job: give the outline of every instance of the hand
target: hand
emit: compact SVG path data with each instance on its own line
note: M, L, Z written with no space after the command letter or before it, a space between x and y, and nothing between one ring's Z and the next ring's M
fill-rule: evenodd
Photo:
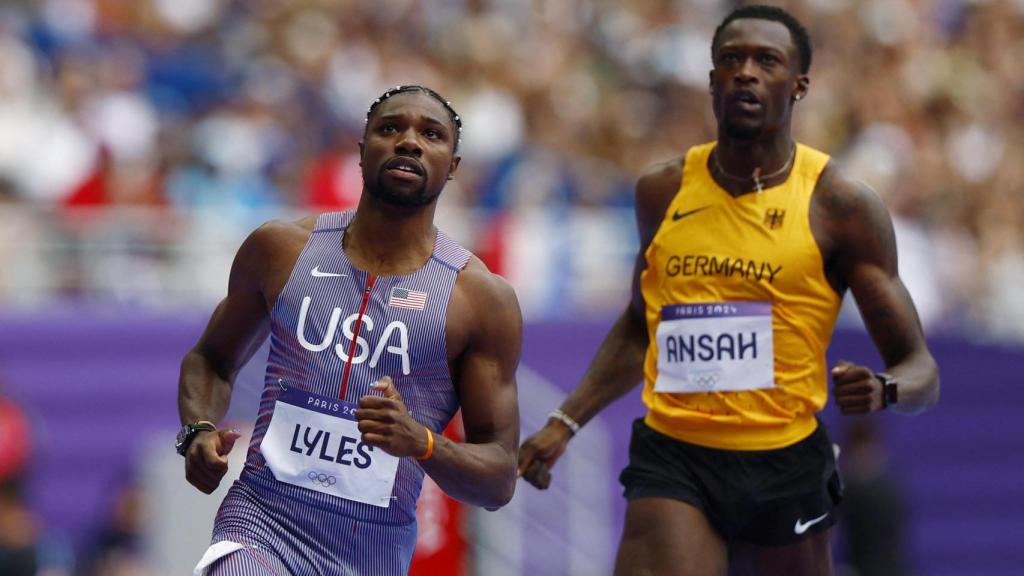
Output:
M186 479L204 493L209 494L217 488L222 478L228 469L227 456L230 452L235 442L242 434L237 430L232 430L205 431L199 432L190 444L186 453Z
M421 456L427 451L428 435L426 428L412 418L394 384L390 377L385 376L371 386L371 389L382 392L384 396L365 395L360 400L356 416L363 443L380 448L389 454L398 457L410 456L417 457Z
M866 414L883 409L882 390L882 385L874 375L873 371L867 367L853 364L841 359L831 370L833 385L833 394L840 410L844 415Z
M548 489L551 479L551 469L565 450L573 432L566 426L557 420L550 420L540 431L526 439L520 447L518 457L518 474L538 489Z

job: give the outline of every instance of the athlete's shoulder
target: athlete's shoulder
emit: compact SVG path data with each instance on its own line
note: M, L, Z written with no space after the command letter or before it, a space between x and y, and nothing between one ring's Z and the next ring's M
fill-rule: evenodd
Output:
M872 244L871 239L888 238L893 234L892 219L882 198L867 184L847 174L837 162L831 159L820 176L813 194L811 208L812 224L825 233L823 238L828 246L846 253L863 249Z
M665 161L652 164L639 177L636 188L636 205L638 211L654 211L659 218L667 207L671 200L681 188L688 161L696 162L705 157L707 153L717 145L715 141L702 143L689 147L683 155Z
M830 159L824 168L815 187L814 196L815 202L819 204L830 218L842 221L855 216L869 216L880 211L887 213L887 210L881 198L872 188L862 181L853 177L847 173L837 161Z
M473 307L482 310L486 310L493 306L513 306L518 311L518 300L514 290L509 282L501 276L491 271L479 257L471 255L465 267L460 271L457 286L462 290L465 297L469 298Z
M242 268L261 276L271 271L279 264L293 262L295 256L305 244L316 222L316 216L311 216L292 221L280 220L270 220L253 230L243 242L236 255L235 268Z
M481 260L474 255L460 272L452 294L447 325L449 352L458 355L468 346L487 348L497 346L514 347L518 349L522 331L522 315L517 297L512 287L505 279L489 270Z
M685 156L654 164L648 167L640 177L637 182L635 193L635 205L637 224L644 247L651 240L671 202L679 190L682 182L685 160Z
M253 234L265 238L285 238L290 236L303 235L308 236L315 226L317 221L318 215L310 215L295 220L273 219L267 221L254 230Z
M682 180L685 156L653 164L646 168L637 181L636 189L637 203L640 204L641 200L648 201L668 194L673 195L677 192Z

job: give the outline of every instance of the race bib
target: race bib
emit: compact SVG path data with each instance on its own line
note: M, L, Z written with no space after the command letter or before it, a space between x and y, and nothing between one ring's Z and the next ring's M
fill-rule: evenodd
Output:
M275 478L279 481L379 507L389 507L399 459L381 450L362 443L354 414L357 404L289 388L279 394L269 428L260 445L262 453Z
M719 303L679 304L664 306L656 333L658 352L658 374L654 388L655 392L684 393L761 389L774 387L773 340L771 302L723 302Z

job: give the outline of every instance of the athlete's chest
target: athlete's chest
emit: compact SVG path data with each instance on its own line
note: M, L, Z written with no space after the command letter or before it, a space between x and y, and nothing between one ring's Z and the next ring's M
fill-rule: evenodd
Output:
M809 274L821 270L821 258L809 229L806 207L790 200L776 201L765 198L751 198L741 202L677 202L670 208L648 252L648 263L662 283L682 286L711 283L724 286L781 289L797 285Z

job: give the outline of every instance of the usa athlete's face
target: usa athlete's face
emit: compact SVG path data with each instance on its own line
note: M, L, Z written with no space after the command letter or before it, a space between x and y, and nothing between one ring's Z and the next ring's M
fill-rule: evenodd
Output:
M731 22L722 30L719 41L712 54L714 67L710 73L710 85L713 98L713 106L720 134L737 139L756 139L766 132L773 131L789 124L793 103L806 93L809 82L808 76L800 73L800 57L788 28L780 22L753 18L741 18Z
M445 106L430 96L420 92L407 92L390 97L375 109L369 120L364 141L360 143L362 173L366 190L373 196L389 204L403 206L425 206L437 198L449 176L455 172L461 158L453 154L457 134Z

